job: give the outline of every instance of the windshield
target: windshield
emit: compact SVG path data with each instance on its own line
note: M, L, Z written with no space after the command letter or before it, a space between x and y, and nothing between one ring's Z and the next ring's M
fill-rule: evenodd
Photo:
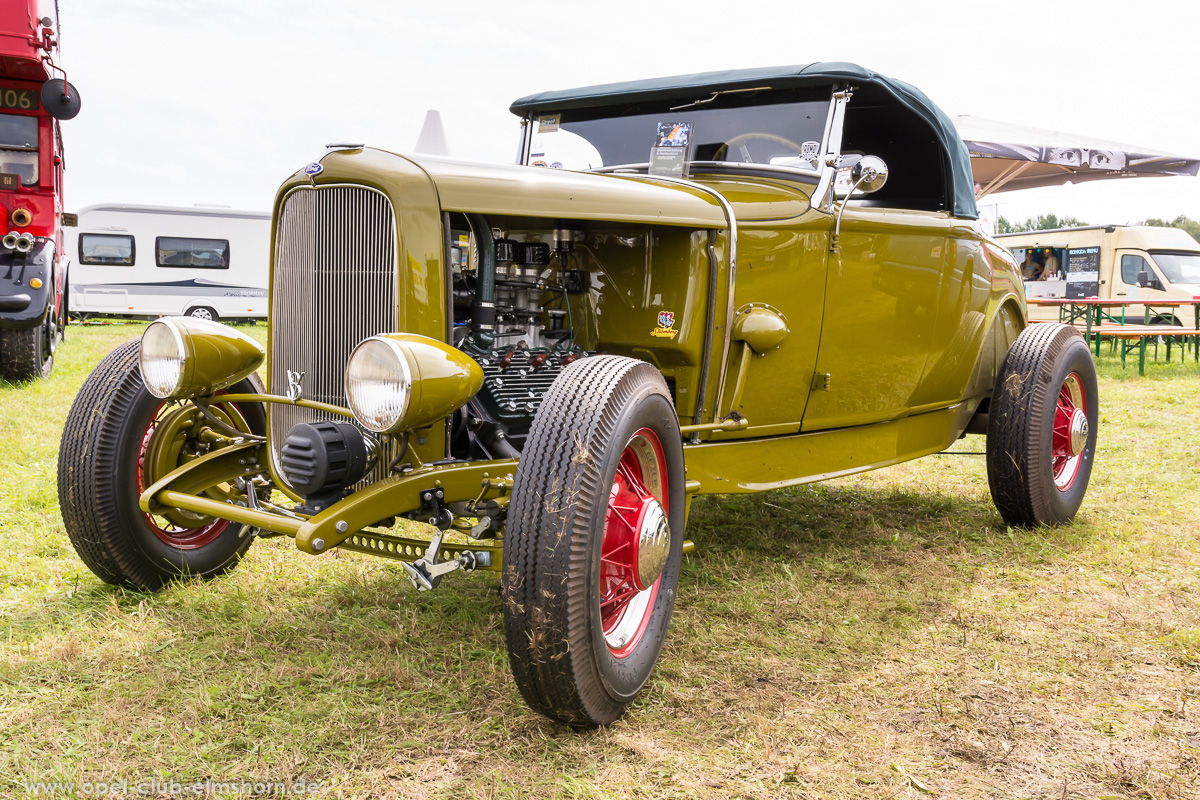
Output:
M582 170L629 164L646 164L662 130L690 122L693 145L692 160L750 163L816 170L831 94L828 88L781 91L730 92L719 94L710 102L695 103L686 99L663 100L632 105L570 110L538 117L528 165L563 169ZM697 101L707 101L713 93L700 91Z
M23 186L35 185L38 181L38 156L37 151L38 117L4 114L0 114L0 173L19 175Z
M1187 253L1179 252L1173 253L1157 251L1151 251L1155 262L1162 272L1164 277L1171 283L1200 284L1200 253Z

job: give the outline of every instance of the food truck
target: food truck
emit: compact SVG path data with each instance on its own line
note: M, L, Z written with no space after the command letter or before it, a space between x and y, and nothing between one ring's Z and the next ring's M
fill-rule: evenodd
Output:
M76 88L66 81L66 74L58 65L58 22L54 4L28 0L8 0L0 5L0 221L0 357L0 378L17 381L49 376L55 348L62 339L67 312L67 265L63 250L63 185L64 155L60 121L73 118L81 108Z
M1109 225L1037 231L999 235L996 239L1012 252L1021 266L1027 297L1088 298L1123 300L1166 301L1200 298L1200 245L1184 230L1166 227ZM1192 325L1192 321L1157 309L1149 321L1153 324ZM1032 319L1057 319L1057 310L1051 306L1030 306L1029 313ZM1145 304L1132 304L1124 309L1127 317L1139 321L1145 317Z

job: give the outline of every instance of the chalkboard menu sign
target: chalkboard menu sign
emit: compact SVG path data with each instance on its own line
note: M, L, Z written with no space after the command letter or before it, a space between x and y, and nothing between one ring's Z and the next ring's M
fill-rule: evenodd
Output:
M1087 247L1086 248L1068 249L1066 256L1066 297L1072 299L1080 299L1098 296L1099 284L1100 247Z

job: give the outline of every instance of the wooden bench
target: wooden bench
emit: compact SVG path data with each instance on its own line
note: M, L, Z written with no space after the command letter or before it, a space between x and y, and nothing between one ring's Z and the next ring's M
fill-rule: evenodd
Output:
M1157 358L1157 340L1159 336L1165 340L1167 351L1167 361L1170 362L1172 343L1177 340L1185 360L1189 342L1194 347L1194 359L1200 363L1200 332L1195 329L1164 325L1133 325L1103 324L1091 328L1091 334L1096 337L1096 348L1098 353L1100 340L1106 337L1117 341L1121 354L1122 365L1125 366L1127 353L1137 347L1139 354L1139 374L1144 375L1147 340L1154 339Z
M1177 342L1185 359L1189 343L1194 348L1194 360L1200 363L1200 330L1176 326L1133 324L1126 325L1107 323L1090 327L1090 335L1094 337L1095 351L1098 357L1101 339L1106 337L1118 341L1124 368L1127 354L1136 348L1139 352L1139 374L1144 375L1145 355L1148 340L1154 340L1156 359L1157 357L1157 337L1161 337L1166 341L1168 363L1171 357L1171 345ZM1089 332L1081 325L1074 326L1087 338ZM1050 320L1030 320L1030 324L1053 322Z

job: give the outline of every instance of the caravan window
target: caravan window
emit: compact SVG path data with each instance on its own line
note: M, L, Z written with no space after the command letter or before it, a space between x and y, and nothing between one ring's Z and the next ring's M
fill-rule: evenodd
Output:
M177 267L219 269L227 269L229 265L229 256L230 246L228 240L187 238L177 237L156 237L156 264L161 267Z
M79 238L79 260L81 264L127 266L132 266L135 262L135 248L134 237L130 235L96 234L80 233Z

